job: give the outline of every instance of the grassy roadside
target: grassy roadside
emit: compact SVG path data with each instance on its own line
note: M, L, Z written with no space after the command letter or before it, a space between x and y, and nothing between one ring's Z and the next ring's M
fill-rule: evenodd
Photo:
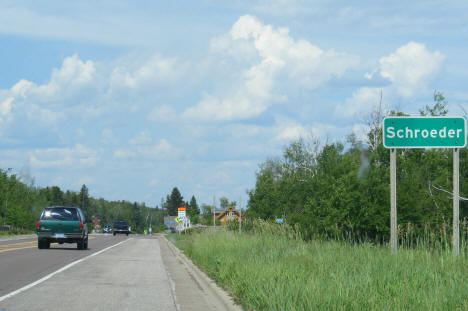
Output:
M37 233L35 231L25 230L11 230L9 231L0 231L0 237L6 237L20 235L28 235Z
M465 255L455 260L449 251L433 252L425 250L402 250L395 256L391 256L388 249L368 244L354 245L337 242L305 241L282 234L275 234L266 232L253 234L240 234L230 231L208 232L181 235L176 244L201 268L220 284L233 294L246 310L448 310L468 310L468 260Z

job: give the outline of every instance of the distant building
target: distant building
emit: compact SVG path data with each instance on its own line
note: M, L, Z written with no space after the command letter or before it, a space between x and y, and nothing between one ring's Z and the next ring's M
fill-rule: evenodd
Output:
M224 210L223 210L218 213L216 213L216 220L217 220L221 222L221 224L225 225L227 221L232 220L238 220L240 215L239 216L239 211L234 209L232 206L229 206L229 207Z

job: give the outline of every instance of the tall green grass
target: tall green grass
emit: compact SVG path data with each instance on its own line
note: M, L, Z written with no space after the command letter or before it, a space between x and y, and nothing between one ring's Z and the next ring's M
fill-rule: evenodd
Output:
M454 258L449 247L436 250L420 246L410 249L400 249L396 255L391 255L387 247L368 243L352 244L341 241L302 240L297 230L263 222L257 222L255 228L248 233L239 234L233 231L201 232L181 237L177 244L191 259L222 286L232 293L240 304L247 310L460 310L468 310L468 261L464 251L460 258Z

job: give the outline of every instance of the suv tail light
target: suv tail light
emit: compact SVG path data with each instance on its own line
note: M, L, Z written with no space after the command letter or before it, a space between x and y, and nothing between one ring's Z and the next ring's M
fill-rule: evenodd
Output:
M39 229L40 227L40 220L38 220L36 224L36 228Z
M79 229L82 230L83 228L83 224L80 220L79 225Z

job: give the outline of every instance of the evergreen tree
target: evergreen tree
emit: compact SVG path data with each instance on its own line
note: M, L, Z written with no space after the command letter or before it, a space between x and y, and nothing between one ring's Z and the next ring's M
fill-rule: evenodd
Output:
M55 205L59 206L64 205L64 202L63 193L59 187L57 186L53 186L50 191L51 191L51 205Z
M85 184L83 184L80 191L79 196L79 206L83 211L85 215L86 219L91 219L90 210L89 194L88 189Z
M178 207L184 206L184 200L177 187L174 187L172 191L170 196L168 196L166 200L165 207L167 210L169 215L174 216L178 214Z
M226 209L229 205L229 201L226 197L222 197L218 200L220 201L220 206L222 209Z
M140 220L141 214L140 209L135 201L133 204L132 213L133 223L134 223L136 227L135 229L139 227L140 227Z
M197 223L199 222L199 218L200 210L198 206L197 202L194 196L193 195L189 203L187 205L188 211L188 215L192 223Z
M193 210L196 215L199 215L200 213L200 209L198 205L195 197L193 195L190 202L190 204L189 204L191 209Z

